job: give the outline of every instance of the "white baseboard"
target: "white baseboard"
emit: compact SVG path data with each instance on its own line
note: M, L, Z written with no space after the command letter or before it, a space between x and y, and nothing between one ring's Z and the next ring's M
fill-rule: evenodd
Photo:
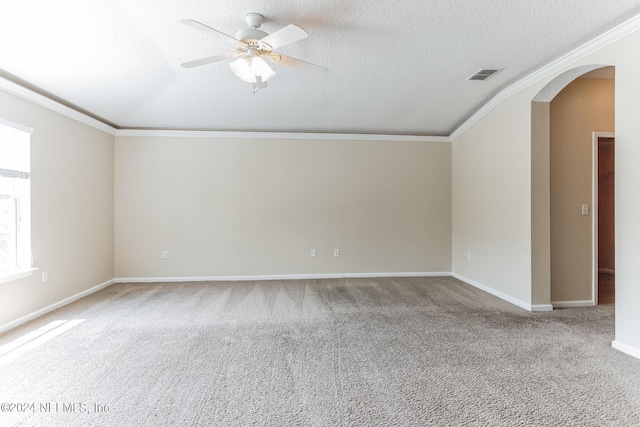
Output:
M618 350L634 357L640 359L640 349L635 348L631 346L629 346L617 340L612 341L612 347Z
M577 300L575 301L552 301L551 304L554 308L575 308L588 307L592 307L596 305L593 300Z
M536 312L549 312L553 311L554 308L552 304L537 304L535 305L531 305L531 310L529 311Z
M542 304L536 305L532 305L485 285L478 282L455 273L451 273L453 277L497 297L528 311L537 312L541 312L552 311L553 307L550 305Z
M114 279L114 283L149 283L170 282L235 281L256 281L281 280L329 279L342 278L368 278L391 277L449 277L453 274L450 272L394 272L392 273L341 273L319 274L299 274L277 275L254 275L232 276L207 276L185 277L141 277L119 278Z
M0 326L0 333L7 331L48 313L73 302L79 299L96 292L115 283L113 279L98 285L74 295L58 302L50 305L27 315L26 315Z

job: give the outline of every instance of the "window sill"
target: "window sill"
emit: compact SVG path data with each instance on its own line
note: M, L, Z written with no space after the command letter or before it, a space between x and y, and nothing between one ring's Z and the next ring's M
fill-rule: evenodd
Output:
M37 270L37 268L29 268L27 269L23 269L9 270L5 272L0 273L0 284L3 283L16 280L27 277L32 276L33 272Z

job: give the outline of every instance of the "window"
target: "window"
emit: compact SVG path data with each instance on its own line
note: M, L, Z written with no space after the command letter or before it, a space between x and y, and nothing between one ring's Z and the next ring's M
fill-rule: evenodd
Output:
M0 278L31 269L31 253L30 222L31 217L30 202L30 129L20 125L0 119Z

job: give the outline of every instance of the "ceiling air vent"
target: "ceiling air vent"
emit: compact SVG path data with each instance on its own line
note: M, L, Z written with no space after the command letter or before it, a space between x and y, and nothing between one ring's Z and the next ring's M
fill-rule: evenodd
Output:
M504 69L481 69L475 73L466 80L478 80L482 81L486 80L490 78L499 72L503 70Z

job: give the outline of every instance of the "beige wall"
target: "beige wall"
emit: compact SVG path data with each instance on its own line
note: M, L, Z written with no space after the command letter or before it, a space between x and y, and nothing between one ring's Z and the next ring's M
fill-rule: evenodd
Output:
M32 246L34 266L41 270L30 277L0 284L0 327L18 318L32 313L112 279L113 275L113 136L97 130L24 100L0 91L0 117L32 127L31 148ZM49 282L41 283L40 271L49 271Z
M593 255L592 215L586 216L581 215L581 204L592 205L592 150L592 132L614 132L614 80L580 78L573 81L554 98L550 105L551 227L551 302L593 301L592 283L593 271L592 259Z
M238 139L143 137L117 137L115 150L116 276L124 278L245 276L311 274L421 272L451 272L451 146L447 143L385 141ZM169 260L160 259L163 250L169 251ZM333 248L340 248L341 257L333 257ZM309 257L312 247L318 250L317 258Z
M531 304L531 287L530 142L530 103L523 103L517 98L509 98L497 107L453 143L453 271L462 278L490 288L524 304Z

